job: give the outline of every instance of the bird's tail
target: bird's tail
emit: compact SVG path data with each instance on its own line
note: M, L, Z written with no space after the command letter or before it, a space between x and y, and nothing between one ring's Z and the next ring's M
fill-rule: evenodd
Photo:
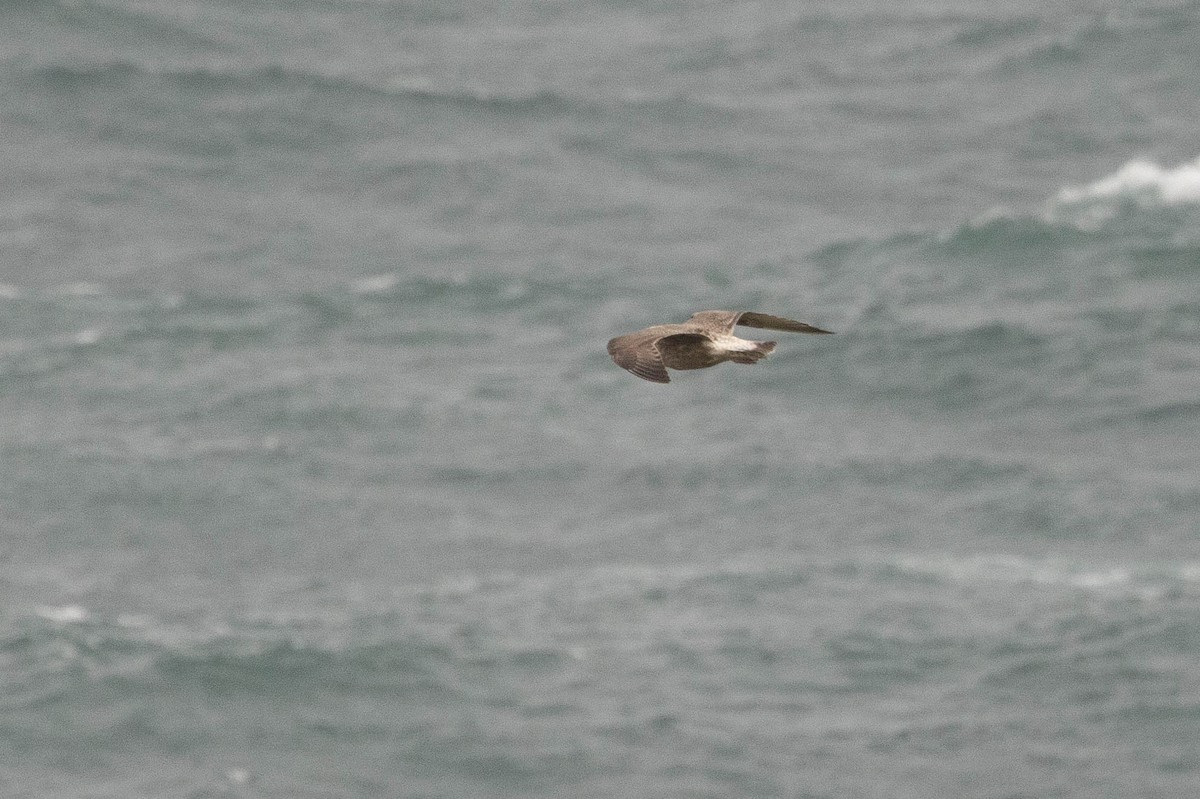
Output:
M775 349L777 342L773 341L755 342L754 348L737 352L731 359L738 363L753 364L766 357Z

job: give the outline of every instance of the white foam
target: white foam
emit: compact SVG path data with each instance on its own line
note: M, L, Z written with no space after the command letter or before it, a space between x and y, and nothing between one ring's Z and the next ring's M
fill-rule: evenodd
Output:
M1148 563L1135 565L1082 563L1055 557L1029 559L1005 555L978 555L963 557L901 557L896 564L905 571L932 576L953 582L977 584L988 582L1068 587L1084 591L1107 594L1132 595L1147 599L1154 599L1162 595L1167 589L1195 581L1200 574L1200 564L1190 562L1181 564Z
M393 273L387 273L362 278L352 281L350 289L353 293L366 295L387 293L393 290L399 283L399 276Z
M88 282L76 282L58 286L51 290L51 293L56 294L78 297L95 297L104 296L107 292L106 288L103 284Z
M1148 159L1135 159L1125 164L1115 173L1083 186L1068 187L1061 189L1054 201L1059 204L1068 205L1098 201L1128 198L1143 204L1175 205L1200 202L1200 158L1173 168L1165 168Z
M41 606L36 609L36 614L48 620L63 624L84 622L90 617L87 609L78 605L64 605L62 606Z
M101 330L97 328L87 328L76 333L74 337L74 341L77 345L86 346L95 344L100 341L103 334Z

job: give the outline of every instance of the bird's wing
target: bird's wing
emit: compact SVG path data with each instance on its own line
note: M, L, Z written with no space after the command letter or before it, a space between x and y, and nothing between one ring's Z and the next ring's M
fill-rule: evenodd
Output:
M742 316L742 312L715 310L707 310L694 313L686 324L699 326L717 333L731 334L738 321L738 317Z
M751 327L777 330L789 332L817 334L832 334L833 331L825 330L806 323L767 314L747 311L735 314L736 324Z
M686 324L704 327L714 332L731 334L736 325L801 333L828 334L832 332L801 322L767 314L748 311L705 310L695 313Z
M658 332L642 331L614 338L608 342L607 349L615 363L638 377L652 382L668 383L670 380L657 344L663 336Z

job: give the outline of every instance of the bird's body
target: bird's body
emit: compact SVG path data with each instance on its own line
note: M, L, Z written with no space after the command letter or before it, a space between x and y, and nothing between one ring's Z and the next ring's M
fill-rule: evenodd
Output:
M738 363L753 364L770 354L777 347L774 341L759 342L735 337L732 331L738 325L802 333L827 334L831 332L797 321L754 312L718 311L700 311L684 323L656 325L609 341L607 350L617 364L639 377L653 382L668 383L667 368L682 370L706 368L728 361Z

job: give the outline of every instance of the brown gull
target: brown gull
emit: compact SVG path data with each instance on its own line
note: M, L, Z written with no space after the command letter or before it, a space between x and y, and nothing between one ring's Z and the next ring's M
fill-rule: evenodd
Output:
M752 365L769 354L776 348L776 341L759 342L735 337L732 332L737 325L799 333L828 334L833 332L801 322L759 312L708 310L697 312L684 323L655 325L636 332L614 338L607 343L608 352L618 365L645 380L661 383L669 383L667 368L682 370L705 368L727 361Z

